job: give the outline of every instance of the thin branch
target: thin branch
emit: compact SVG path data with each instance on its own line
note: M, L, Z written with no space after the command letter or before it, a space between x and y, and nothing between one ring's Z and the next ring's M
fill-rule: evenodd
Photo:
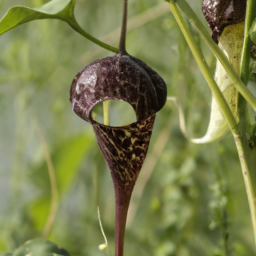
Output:
M126 48L126 38L127 22L127 15L128 9L127 4L128 6L128 0L124 0L123 18L122 23L122 27L120 39L119 49L119 53L125 55L127 55Z
M117 51L118 53L118 49L107 44L90 35L90 34L84 31L74 18L68 21L68 24L77 32L84 37L91 41L99 46L100 46L105 49L116 53Z
M103 109L104 125L105 125L109 126L110 124L109 109L109 107L110 101L103 101Z
M240 122L239 125L239 134L233 133L241 165L242 169L242 173L245 185L251 216L253 227L255 243L256 245L256 197L255 199L256 191L256 171L251 158L251 151L248 145L246 130L247 132L248 120L247 103L245 99L239 94L238 103L238 113ZM248 0L247 3L245 24L244 33L244 39L240 71L240 76L242 81L246 84L248 83L250 77L250 73L249 66L250 60L251 40L249 34L249 30L255 16L256 2L255 0Z
M43 148L44 155L46 162L48 170L50 180L51 190L51 203L50 210L44 229L43 233L43 237L46 239L48 237L55 219L58 207L58 192L56 178L54 168L50 154L48 148L47 143L41 130L36 119L34 121L36 130L41 143Z
M246 17L245 21L244 40L242 53L241 62L240 76L242 81L246 84L247 84L250 77L249 67L250 61L251 45L251 41L250 37L249 30L256 15L255 11L256 9L256 1L254 0L247 0Z
M253 175L254 168L251 161L249 149L247 141L246 134L241 135L237 135L233 134L237 149L239 158L241 165L242 169L242 173L245 185L251 216L251 218L253 226L254 237L255 245L256 243L256 199L254 190L256 181L253 179Z
M129 19L127 25L127 32L129 32L138 28L155 19L156 19L169 12L169 8L166 8L166 3L162 3L160 4L148 9L142 13L139 14ZM109 44L116 44L117 40L120 35L120 31L121 27L118 27L107 35L102 38L102 42L103 41ZM99 53L103 51L103 49L99 47L94 46L93 48L82 56L82 62L85 63L89 62L90 60L95 58Z
M102 234L104 238L106 247L108 252L108 256L109 254L110 256L109 251L107 238L104 232L101 220L99 206L97 206L97 210L99 223Z

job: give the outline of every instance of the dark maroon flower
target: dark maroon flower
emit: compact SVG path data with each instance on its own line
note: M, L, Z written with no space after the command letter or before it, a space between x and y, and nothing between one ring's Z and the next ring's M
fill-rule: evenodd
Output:
M102 154L109 168L113 180L116 200L116 249L115 256L123 256L124 235L127 213L132 192L136 181L146 156L150 140L156 113L163 107L166 101L167 92L165 83L159 75L142 61L129 55L125 49L126 20L127 14L127 0L125 0L123 26L121 36L119 52L115 56L97 60L87 66L80 71L72 82L70 93L70 99L73 111L84 120L92 124ZM107 100L123 100L130 104L133 108L136 114L137 122L121 127L113 127L104 125L97 122L92 118L92 110L97 104Z

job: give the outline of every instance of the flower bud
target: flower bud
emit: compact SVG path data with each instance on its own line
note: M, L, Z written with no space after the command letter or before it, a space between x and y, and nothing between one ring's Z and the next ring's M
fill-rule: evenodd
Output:
M212 37L216 43L217 41L218 43L218 38L221 34L226 26L236 24L241 22L244 21L245 17L246 9L246 0L204 0L202 6L202 10L205 17L208 23L208 24L212 31Z

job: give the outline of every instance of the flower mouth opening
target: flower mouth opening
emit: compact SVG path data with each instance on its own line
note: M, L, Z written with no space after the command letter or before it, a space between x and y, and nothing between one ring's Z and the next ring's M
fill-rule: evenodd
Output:
M91 113L96 105L104 101L113 100L122 101L128 103L133 109L136 114L136 120L141 121L146 120L162 108L166 100L166 86L162 78L152 69L143 62L133 57L129 56L126 58L116 56L114 57L108 57L91 63L80 71L72 82L70 93L70 99L73 111L84 120L93 124L95 118ZM135 122L135 119L130 119L129 121L125 121L125 123ZM121 113L119 119L122 120L125 114ZM122 123L117 126L123 125L124 123Z
M94 105L90 112L90 118L92 123L99 123L99 124L111 127L122 127L127 126L138 121L136 117L136 113L133 107L130 103L125 101L121 99L114 99L109 100L109 99L100 102ZM104 120L104 116L108 121L106 125L106 120Z

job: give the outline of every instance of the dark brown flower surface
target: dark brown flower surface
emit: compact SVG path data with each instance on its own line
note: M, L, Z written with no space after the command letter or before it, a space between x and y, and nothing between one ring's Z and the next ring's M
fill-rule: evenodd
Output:
M115 256L123 256L125 227L129 204L134 185L144 162L148 149L156 113L163 107L166 101L167 92L165 83L159 75L142 61L129 55L126 51L125 46L125 42L127 15L127 6L128 0L124 0L124 11L119 52L114 56L95 61L84 68L77 74L72 83L70 91L70 99L73 111L84 120L92 124L101 152L109 168L112 178L114 184L116 209L115 232ZM97 122L92 118L92 110L97 104L107 100L123 100L130 104L133 108L136 114L137 122L121 127L113 127L104 125Z
M111 172L112 177L116 182L115 186L119 187L121 186L123 190L130 193L131 188L134 186L136 180L143 163L146 156L155 118L155 115L154 115L143 121L136 122L126 126L122 127L111 127L107 126L94 122L93 126L101 152L105 159Z
M160 76L152 69L139 59L126 55L117 54L116 56L94 61L79 72L73 81L71 86L70 99L72 106L74 112L86 121L92 123L91 113L94 106L103 101L108 100L123 100L129 103L135 111L136 115L138 121L144 120L155 113L162 108L166 100L166 85Z
M212 31L212 36L213 38L217 43L218 39L218 35L219 37L226 26L239 23L243 21L244 21L245 17L246 7L246 0L205 0L203 1L202 10L204 15L208 23L208 24Z
M155 114L145 120L136 122L123 127L109 127L95 122L93 126L101 152L110 170L114 185L116 201L116 255L122 255L124 243L124 235L127 213L132 192L136 181L146 156L152 131L155 118Z
M132 192L136 181L146 156L148 149L156 113L165 105L167 93L165 82L156 72L140 60L125 53L119 53L114 56L95 61L84 68L78 73L72 83L70 93L70 99L73 111L84 120L92 124L102 154L109 168L113 180L116 200L116 243L115 256L123 256L124 236L127 213ZM95 106L106 100L123 100L130 104L133 108L136 114L137 122L121 127L113 127L104 125L97 122L92 118L92 111Z

